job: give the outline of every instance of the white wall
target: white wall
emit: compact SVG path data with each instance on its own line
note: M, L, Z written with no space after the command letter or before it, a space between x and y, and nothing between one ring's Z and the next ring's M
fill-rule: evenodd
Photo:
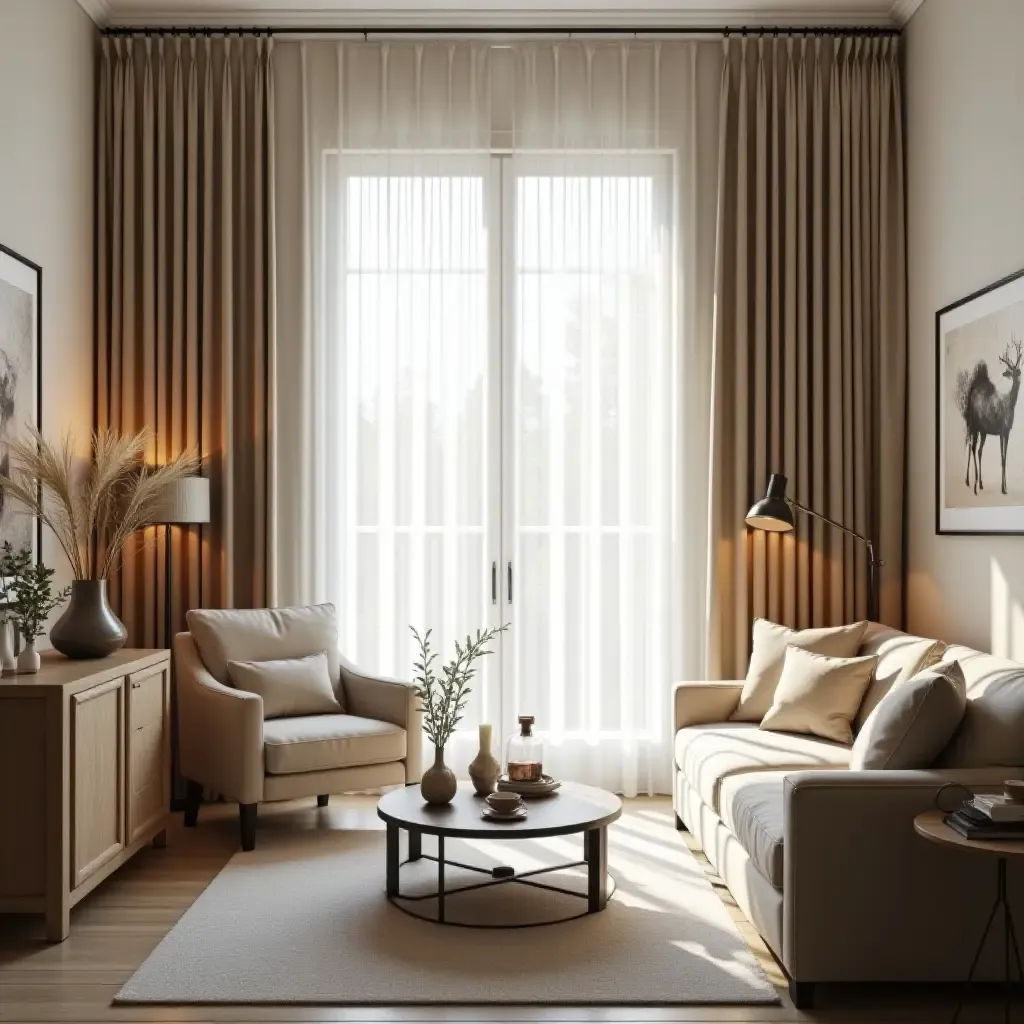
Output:
M935 311L1024 266L1024 1L1012 0L925 0L905 31L910 362L908 473L908 627L915 632L960 642L1024 660L1024 537L938 537L934 530L934 433ZM1011 434L1009 458L1024 460L1024 412L1021 408L1016 434Z
M98 38L95 26L75 0L0 0L0 242L43 267L43 429L50 437L72 426L86 444L92 425L93 369L93 268L95 83L97 71ZM66 562L52 538L44 531L44 561L58 568L61 583L69 578Z

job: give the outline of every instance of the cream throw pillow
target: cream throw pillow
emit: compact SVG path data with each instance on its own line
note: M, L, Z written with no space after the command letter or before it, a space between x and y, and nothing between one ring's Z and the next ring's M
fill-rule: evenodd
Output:
M746 678L738 705L731 717L734 721L760 722L771 707L782 670L788 646L792 645L824 655L848 658L856 655L868 623L863 621L843 626L797 630L760 618L754 620L752 651Z
M957 661L949 661L936 665L897 685L886 694L869 715L853 746L850 768L854 770L870 769L917 770L931 767L959 727L967 705L965 677Z
M227 665L230 682L235 688L260 695L263 699L264 719L323 714L327 713L340 714L343 710L335 698L329 672L329 663L326 651L321 653L299 658L252 662L229 661Z
M848 745L853 743L852 723L871 680L878 660L876 656L841 658L817 654L792 645L787 648L783 669L772 706L761 723L762 730L808 734Z

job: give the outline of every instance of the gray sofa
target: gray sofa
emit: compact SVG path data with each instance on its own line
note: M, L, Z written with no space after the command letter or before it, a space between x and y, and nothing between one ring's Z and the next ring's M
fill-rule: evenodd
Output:
M1024 665L870 623L858 653L879 655L876 675L854 724L858 728L888 689L938 660L958 659L968 684L968 706L960 728L933 768L917 771L851 771L849 747L808 736L763 731L754 723L728 721L739 699L743 681L679 683L674 690L674 805L678 824L692 833L742 909L785 969L796 1006L810 1006L817 982L935 982L965 977L995 897L996 867L993 857L948 849L915 835L913 817L935 807L938 790L953 781L974 790L999 789L1003 779L1024 776ZM1017 920L1024 923L1024 865L1010 861L1007 887ZM979 965L980 978L1002 979L1001 931Z

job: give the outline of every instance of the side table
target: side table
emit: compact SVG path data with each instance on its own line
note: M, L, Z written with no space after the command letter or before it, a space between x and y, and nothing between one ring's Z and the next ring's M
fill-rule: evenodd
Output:
M973 980L981 954L1001 908L1004 921L1004 1020L1009 1023L1012 1004L1011 947L1016 966L1018 980L1024 982L1024 970L1011 909L1007 896L1006 869L1008 858L1024 855L1024 840L968 840L945 823L946 812L936 810L920 814L914 820L915 831L928 840L978 854L986 854L996 858L996 896L967 977L964 983L964 992L954 1011L951 1024L956 1024L963 1006L963 996Z

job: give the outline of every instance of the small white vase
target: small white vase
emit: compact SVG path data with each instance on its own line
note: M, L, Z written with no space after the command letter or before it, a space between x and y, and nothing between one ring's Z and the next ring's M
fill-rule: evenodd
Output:
M0 674L7 676L15 674L17 670L17 664L14 652L12 623L8 621L0 622Z
M41 659L39 654L36 650L34 641L25 646L19 655L17 661L17 672L20 674L33 674L39 671L41 664Z

